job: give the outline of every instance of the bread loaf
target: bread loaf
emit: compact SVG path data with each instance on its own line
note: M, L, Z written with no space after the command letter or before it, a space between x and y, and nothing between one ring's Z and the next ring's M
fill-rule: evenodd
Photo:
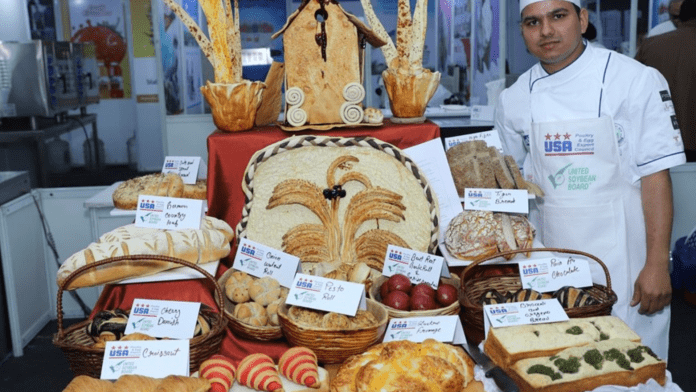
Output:
M629 387L644 383L651 378L656 380L660 385L664 385L666 381L665 377L666 363L655 356L650 349L635 342L623 339L613 339L599 342L593 342L585 346L568 348L550 357L546 356L524 359L516 362L508 372L523 392L576 392L589 391L603 385L617 385Z
M207 181L204 179L198 179L195 184L184 184L183 187L182 198L205 200L207 199Z
M234 235L228 224L215 218L206 217L201 224L201 229L167 230L141 228L130 225L124 226L102 236L98 242L90 244L87 248L72 255L58 268L57 281L59 287L71 273L81 267L111 257L135 255L162 255L182 259L194 264L202 264L226 257L230 252L230 242ZM179 266L177 264L156 260L129 260L118 263L110 264L89 270L74 279L67 288L69 290L115 282L128 278L149 275Z
M225 283L225 292L229 300L235 303L241 303L249 301L250 297L249 293L249 289L254 280L252 277L245 272L239 271L234 271L230 276Z
M147 195L173 197L182 197L184 188L183 181L179 175L174 173L157 173L131 179L122 183L117 187L112 195L113 202L115 207L121 209L132 210L137 208L137 203L139 195Z
M640 337L633 331L620 319L614 316L601 316L597 317L572 319L564 322L530 325L523 325L500 328L491 328L484 344L484 350L495 363L505 369L510 367L514 363L522 359L539 356L551 356L569 347L582 346L605 340L618 339L625 339L640 343Z

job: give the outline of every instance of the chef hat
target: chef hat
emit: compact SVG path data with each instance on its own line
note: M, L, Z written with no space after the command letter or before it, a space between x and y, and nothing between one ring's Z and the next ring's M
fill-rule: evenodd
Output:
M546 1L544 0L520 0L520 12L522 12L526 6L535 3L542 1ZM580 0L565 0L579 7L582 7L581 2Z

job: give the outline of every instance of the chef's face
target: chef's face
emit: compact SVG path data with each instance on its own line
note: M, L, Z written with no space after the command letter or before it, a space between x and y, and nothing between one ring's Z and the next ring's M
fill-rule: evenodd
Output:
M588 22L588 15L586 10L582 9L579 16L571 2L560 0L549 0L533 3L524 8L522 15L521 30L526 45L529 51L540 60L541 64L547 72L553 73L572 63L583 52L582 33L586 30Z

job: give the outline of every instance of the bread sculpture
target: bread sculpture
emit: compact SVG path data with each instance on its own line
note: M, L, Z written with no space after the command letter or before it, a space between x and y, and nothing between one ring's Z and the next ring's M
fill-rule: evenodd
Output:
M132 392L209 392L211 384L208 380L194 377L170 376L160 379L136 375L123 375L115 382L104 380L95 379L88 376L81 375L74 378L62 392L123 392L125 391Z
M409 0L399 0L398 4L396 40L396 46L374 12L370 0L360 0L369 24L378 36L388 43L381 47L388 67L382 74L386 90L389 97L391 109L396 118L420 118L424 115L426 107L436 90L440 80L440 73L431 71L422 67L423 51L427 28L427 0L418 0L412 17Z
M235 379L236 369L231 360L223 355L215 354L201 364L199 368L200 377L209 380L211 384L210 392L228 392Z
M364 262L370 268L381 271L387 247L391 244L424 252L433 251L437 241L437 203L427 182L413 162L392 146L374 139L335 139L297 136L289 138L258 152L250 161L244 186L248 201L245 207L249 212L236 228L240 235L299 257L305 273L321 275L340 268L342 264L357 265ZM329 268L319 268L323 273L315 273L305 264L326 264ZM363 272L358 267L355 279Z
M535 232L529 221L522 215L503 213L496 213L489 211L465 210L451 220L445 233L445 245L449 253L456 258L473 261L480 260L506 250L527 249L532 248ZM508 259L515 255L510 255Z
M135 255L162 255L182 259L194 264L201 264L225 258L230 252L230 242L235 236L227 222L207 216L202 220L200 229L166 230L137 227L133 224L123 226L102 235L97 242L90 244L87 248L72 255L59 268L57 276L58 287L74 271L81 267L112 257ZM92 286L115 282L128 278L149 275L179 266L180 265L158 260L129 260L90 269L73 280L67 289L71 290L76 288Z
M248 130L254 126L257 110L261 103L263 90L267 86L262 82L254 82L242 79L242 55L240 31L238 1L234 0L234 11L230 0L226 0L224 9L220 0L202 0L200 3L207 20L210 39L206 37L203 31L181 6L173 0L162 0L182 21L196 40L204 54L214 68L215 83L207 82L206 86L201 86L201 91L211 108L214 122L218 129L230 132Z
M237 371L237 381L242 385L250 387L260 391L277 392L283 392L283 387L273 360L267 355L258 353L247 356L240 362Z
M364 353L350 358L341 365L336 376L331 381L331 392L400 391L416 391L461 392L474 383L473 361L460 348L428 339L421 343L415 343L408 341L394 341L374 346Z
M490 188L513 189L526 189L529 193L539 196L543 196L543 191L536 184L525 181L517 165L512 156L502 156L496 147L490 146L483 140L474 140L460 143L448 149L446 153L449 167L459 195L463 197L465 188Z
M366 42L377 48L386 42L380 38L355 16L345 11L338 2L319 0L302 0L298 9L290 15L284 27L271 37L275 38L282 34L285 51L284 56L286 66L285 83L285 123L281 126L286 130L313 129L324 130L340 126L351 126L363 123L366 114L362 104L366 92L363 86L364 74L364 50ZM382 121L372 114L369 124L381 125Z
M288 379L298 384L304 385L311 388L318 388L320 385L318 370L317 357L312 351L304 347L295 347L286 351L280 358L278 366L282 375Z

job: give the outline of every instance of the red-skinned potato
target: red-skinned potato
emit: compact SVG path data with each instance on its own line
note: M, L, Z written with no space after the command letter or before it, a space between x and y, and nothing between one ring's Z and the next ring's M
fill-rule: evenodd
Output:
M436 299L438 303L444 307L448 306L457 301L458 301L458 291L452 284L443 283L438 286L436 293Z
M410 302L410 306L411 310L417 311L428 310L436 309L438 307L433 297L428 296L424 294L416 294L411 296Z
M388 283L389 293L396 290L401 291L406 293L410 293L411 287L411 283L410 279L406 276L402 274L395 274L388 279Z
M390 292L382 302L386 305L392 308L399 310L408 311L409 309L409 296L404 291L395 290Z
M411 291L411 296L413 296L417 294L421 294L426 295L432 298L436 297L435 296L435 290L427 283L420 283L413 287Z

